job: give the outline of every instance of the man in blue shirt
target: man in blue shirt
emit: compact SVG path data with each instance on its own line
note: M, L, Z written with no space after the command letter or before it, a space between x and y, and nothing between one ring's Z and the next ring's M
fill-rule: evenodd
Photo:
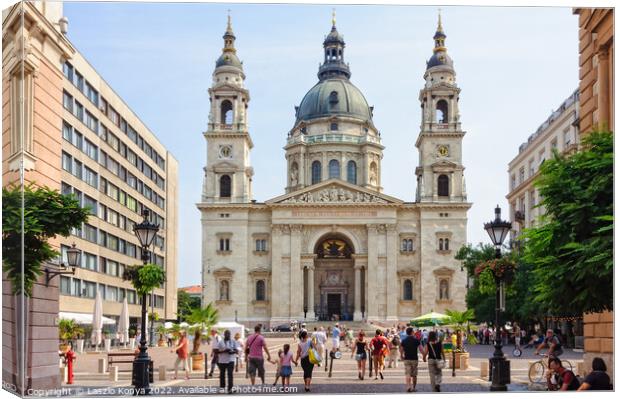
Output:
M425 349L421 342L413 334L413 327L408 327L406 331L406 338L401 342L399 350L400 350L401 359L405 366L405 380L407 387L407 392L415 392L416 389L418 369L418 350L422 353L424 360L425 356Z
M332 337L332 347L331 351L336 353L339 349L340 339L340 333L339 324L335 324L334 328L332 328L332 333L331 331Z

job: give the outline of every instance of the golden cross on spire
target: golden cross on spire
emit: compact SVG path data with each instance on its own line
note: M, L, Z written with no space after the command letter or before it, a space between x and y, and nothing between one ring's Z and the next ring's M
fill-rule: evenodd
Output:
M335 26L336 24L336 11L334 7L332 10L332 25Z
M438 26L437 30L440 31L442 31L443 27L442 29L441 12L441 8L438 8Z
M226 11L228 12L227 21L227 26L228 30L231 30L232 29L231 24L231 16L230 14L231 10L229 9Z

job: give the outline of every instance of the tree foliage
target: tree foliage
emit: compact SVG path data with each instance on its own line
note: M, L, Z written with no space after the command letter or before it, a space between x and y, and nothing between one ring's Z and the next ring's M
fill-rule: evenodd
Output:
M6 186L2 191L2 228L3 268L12 284L13 293L18 294L22 293L27 296L31 296L33 283L42 272L42 264L60 255L48 244L48 240L58 235L69 237L72 228L78 228L88 219L89 209L81 207L76 197L72 195L64 195L47 187L39 187L32 184L22 187L18 185ZM22 223L22 198L23 200L23 226ZM22 256L22 232L23 234L23 259Z
M150 293L152 289L156 288L165 282L165 272L160 266L153 264L147 264L145 265L135 265L126 267L123 276L124 279L130 281L138 294L142 295Z
M485 277L488 273L484 272L480 276L476 277L475 272L476 267L483 262L494 259L495 255L495 249L491 244L484 245L481 243L475 247L470 244L465 245L458 250L454 258L460 260L469 277L475 277L472 279L473 285L469 287L466 297L467 308L474 310L474 319L479 322L493 320L494 316L495 300L493 294L495 289L491 274L489 274L488 282Z
M200 298L192 297L185 291L180 288L177 292L177 313L179 321L184 321L191 313L195 308L200 308Z
M207 330L218 322L219 318L219 312L211 302L206 307L202 308L193 309L187 319L190 324L194 324L194 340L192 353L199 353L202 334Z
M523 233L525 248L523 260L533 266L536 282L533 288L534 299L556 315L579 314L613 309L613 135L609 132L592 132L583 142L583 150L571 155L556 154L541 166L540 174L535 184L538 188L542 199L539 205L544 207L545 213L539 226L528 229Z

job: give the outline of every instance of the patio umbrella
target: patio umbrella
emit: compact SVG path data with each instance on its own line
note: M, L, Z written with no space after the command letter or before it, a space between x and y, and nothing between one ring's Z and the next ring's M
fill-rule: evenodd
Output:
M422 315L411 320L411 324L418 327L426 326L430 326L441 325L448 323L450 319L450 317L444 314L439 313L435 312L432 312Z
M129 315L127 299L124 298L118 326L117 330L120 334L120 342L126 344L129 340L128 332L129 328Z
M97 290L94 306L92 323L92 327L91 342L95 343L96 350L102 339L103 315L103 307L101 295L99 290Z

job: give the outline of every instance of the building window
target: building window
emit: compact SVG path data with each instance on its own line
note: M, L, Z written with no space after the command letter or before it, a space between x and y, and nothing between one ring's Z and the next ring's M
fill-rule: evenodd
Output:
M68 295L72 294L71 293L71 279L68 277L64 276L60 276L60 290L61 294Z
M222 280L219 285L219 289L220 293L219 298L221 300L226 301L230 300L229 291L229 282L226 280Z
M73 97L69 94L68 93L63 91L63 104L64 108L70 112L73 112Z
M321 163L318 161L314 161L311 168L312 170L312 184L316 184L320 182L321 180L321 176L322 172Z
M438 196L449 196L449 179L447 175L440 175L438 178Z
M226 100L222 102L221 107L221 122L222 124L231 125L233 122L233 110L232 103L228 100Z
M266 252L266 239L258 239L255 241L256 247L255 245L257 253L258 252Z
M85 269L96 271L97 267L97 257L96 255L85 252L83 252L82 261L82 267Z
M511 190L515 189L516 185L516 175L514 174L512 174L511 179Z
M265 301L265 281L263 280L258 280L256 283L256 301Z
M519 184L523 183L523 182L525 179L525 171L524 167L521 167L519 170Z
M439 251L448 251L449 249L449 239L447 238L439 238L439 240L438 247Z
M329 162L329 177L330 179L335 178L340 178L340 165L338 161L334 159Z
M448 105L446 101L444 100L439 100L436 105L436 122L439 123L448 123Z
M403 239L401 243L401 251L404 252L413 252L413 240L411 239Z
M83 237L86 240L95 243L97 242L97 228L88 224L84 224L83 231L84 234Z
M352 184L356 184L357 182L357 166L355 162L355 161L350 160L347 165L347 181Z
M219 241L219 251L230 251L230 239L228 238L221 238Z
M70 173L72 172L72 158L68 153L62 152L62 169Z
M224 175L220 177L220 197L229 198L231 197L231 179L229 175Z
M338 123L333 122L331 123L330 124L330 130L333 131L337 131L338 129Z
M90 212L90 214L95 215L97 214L97 201L87 195L83 195L83 202L82 206L84 207L88 207Z
M413 300L413 285L411 280L407 278L404 282L403 287L403 300L405 300L409 301Z

